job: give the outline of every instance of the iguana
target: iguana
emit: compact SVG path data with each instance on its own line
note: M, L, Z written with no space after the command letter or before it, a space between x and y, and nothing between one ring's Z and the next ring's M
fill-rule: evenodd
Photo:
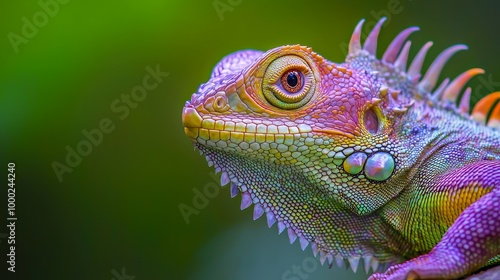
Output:
M381 19L361 44L363 20L356 26L349 43L348 55L343 63L332 63L307 47L296 45L281 46L267 51L244 50L228 55L216 65L208 82L201 85L184 107L182 117L185 133L221 176L221 185L231 184L230 191L232 198L241 192L241 210L253 205L253 219L266 215L269 227L276 223L280 233L287 230L291 244L298 239L303 250L310 244L315 257L319 253L321 262L351 266L355 272L360 260L375 272L369 279L398 279L459 278L500 263L500 102L500 92L491 93L479 101L469 115L471 88L462 90L467 81L484 70L476 68L468 70L451 81L447 78L436 87L441 70L449 58L458 51L467 49L466 45L455 45L443 51L422 75L421 71L425 56L432 43L425 44L407 68L411 42L406 39L419 28L409 27L396 36L380 59L376 58L377 38L385 19Z

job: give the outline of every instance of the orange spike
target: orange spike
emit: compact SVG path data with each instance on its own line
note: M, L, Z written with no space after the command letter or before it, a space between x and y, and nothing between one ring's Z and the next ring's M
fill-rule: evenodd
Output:
M480 100L474 107L471 115L473 119L483 124L486 124L486 118L488 114L489 111L495 102L500 99L500 92L493 92L495 93L491 93Z
M490 116L490 118L487 125L490 127L500 128L500 103L497 103Z
M476 75L485 73L484 72L484 70L479 68L474 68L466 71L455 78L449 85L445 90L441 100L446 99L455 102L464 85L473 77Z

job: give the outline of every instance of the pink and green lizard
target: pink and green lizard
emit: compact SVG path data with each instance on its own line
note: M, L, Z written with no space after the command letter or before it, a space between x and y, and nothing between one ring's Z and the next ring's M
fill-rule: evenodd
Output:
M381 19L361 45L360 40L363 20L357 25L349 42L349 52L343 64L330 62L308 48L299 45L283 46L265 52L250 50L240 51L227 56L216 65L208 82L201 85L184 107L182 117L185 133L221 176L221 185L229 184L232 197L241 192L241 210L253 205L253 219L266 215L269 227L276 223L280 233L287 230L291 243L298 239L303 250L309 245L322 262L349 266L356 270L360 260L375 272L369 279L446 279L463 277L500 263L500 92L491 93L478 102L469 114L471 88L462 89L473 76L483 73L482 69L470 69L452 80L446 79L436 86L442 67L452 55L468 47L457 44L443 51L422 75L421 70L426 54L432 43L425 44L407 67L410 42L406 38L419 28L411 27L398 34L380 59L376 58L377 37L385 19Z

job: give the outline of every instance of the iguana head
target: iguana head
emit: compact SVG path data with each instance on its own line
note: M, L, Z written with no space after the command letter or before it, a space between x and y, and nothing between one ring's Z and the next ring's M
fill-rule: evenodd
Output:
M387 96L387 88L383 89L375 76L366 71L350 68L327 61L309 48L296 45L276 48L263 54L255 51L241 51L226 57L216 66L210 81L202 86L186 105L183 116L186 134L199 144L259 161L264 164L297 166L312 181L325 191L342 197L342 205L351 200L347 193L350 187L335 180L344 178L351 183L353 179L358 179L354 187L360 188L371 180L378 182L386 181L393 173L397 151L391 153L383 147L389 145L388 136L391 132L393 119L387 107L388 103L384 102L379 98L381 89ZM318 166L323 166L327 173L316 170ZM368 198L363 196L356 196L365 202ZM353 202L358 205L363 201ZM364 213L369 209L359 210Z
M407 72L406 65L410 45L404 41L416 28L408 28L395 38L380 61L375 57L377 37L384 20L380 20L361 48L360 39L362 22L357 26L351 39L347 61L340 64L328 61L307 47L296 45L279 47L266 52L248 50L234 53L222 59L215 68L209 81L201 86L184 107L182 119L186 134L207 158L208 163L221 172L221 185L231 182L231 195L242 192L242 209L254 204L254 219L266 214L270 226L277 221L280 232L287 228L292 243L298 236L304 249L309 242L314 251L332 263L334 255L340 263L345 256L355 265L361 256L375 256L379 260L393 260L398 237L372 214L403 190L407 170L411 164L406 147L397 141L412 106L420 106L421 112L433 102L429 92L433 89L442 66L454 52L466 48L461 45L452 47L444 52L431 67L424 78L420 81L420 69L429 44L425 45ZM456 83L446 96L457 95L466 80L481 71L475 68L463 77L461 86ZM448 86L447 82L437 90L444 92ZM366 263L377 267L376 258Z

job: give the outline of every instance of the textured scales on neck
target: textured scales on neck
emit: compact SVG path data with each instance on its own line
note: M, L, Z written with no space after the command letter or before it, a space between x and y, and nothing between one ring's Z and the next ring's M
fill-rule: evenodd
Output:
M408 56L411 43L406 38L419 28L411 27L401 32L388 47L381 60L375 57L378 35L385 18L375 26L361 47L360 38L363 20L357 25L350 41L349 53L344 63L329 62L308 48L299 45L278 47L265 53L251 50L237 52L226 57L216 65L209 81L201 86L183 108L183 122L186 134L221 176L221 185L231 184L231 197L242 194L241 210L254 204L254 220L265 214L269 227L277 223L279 233L286 230L292 243L298 239L303 250L310 244L315 257L318 253L322 262L350 266L355 272L360 259L364 259L366 270L378 271L381 263L394 263L428 252L445 232L420 243L414 240L402 213L409 199L421 191L414 183L421 175L422 166L433 163L432 157L453 141L460 141L460 131L468 131L475 143L485 143L483 147L471 146L471 152L463 157L457 155L456 163L443 166L443 170L477 160L500 159L500 131L494 127L500 127L500 104L493 108L494 100L500 99L500 93L493 93L481 100L469 116L470 87L466 89L459 105L454 105L466 82L475 75L483 73L481 69L470 69L451 81L447 78L436 88L440 72L447 60L458 51L466 49L465 45L455 45L442 52L431 65L425 74L420 73L430 43L425 44L407 68ZM429 179L441 170L425 170Z

